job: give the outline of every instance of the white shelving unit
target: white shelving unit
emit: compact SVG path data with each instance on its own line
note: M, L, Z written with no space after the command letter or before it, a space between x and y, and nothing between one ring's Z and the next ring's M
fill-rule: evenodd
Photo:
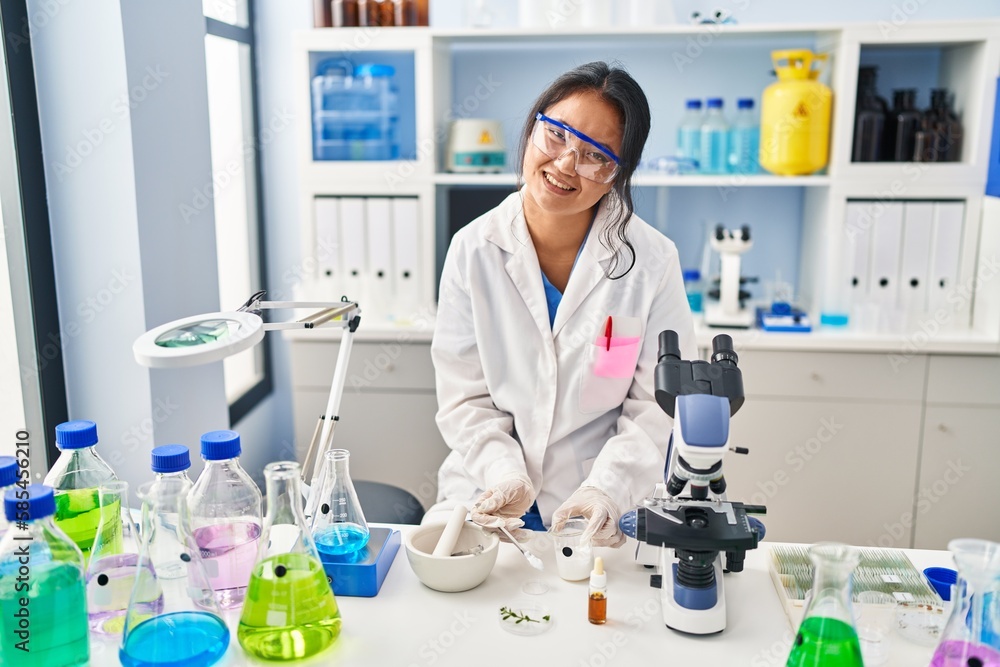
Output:
M345 398L345 413L392 414L367 430L345 425L337 444L359 452L351 460L357 476L398 484L413 492L428 507L434 500L437 467L447 452L433 421L436 403L429 351L438 267L448 243L447 195L460 189L513 189L515 175L443 173L448 123L454 117L476 117L469 99L468 72L496 66L503 96L517 97L525 108L544 83L567 69L566 51L601 54L622 50L634 60L659 58L645 77L673 75L672 84L646 89L651 101L678 112L685 97L706 97L705 76L729 65L766 86L771 49L808 48L829 54L828 82L834 93L829 164L822 174L798 177L670 175L637 171L632 183L642 188L719 190L774 188L775 196L801 197L798 293L818 326L820 307L835 300L844 286L845 216L849 200L880 202L957 200L965 203L958 280L975 288L946 326L934 332L878 333L820 329L811 334L732 332L747 378L748 402L734 423L734 435L755 454L732 464L731 495L769 505L768 535L779 540L835 539L861 544L942 548L954 531L952 496L924 512L917 503L922 487L937 483L935 466L947 461L961 417L977 410L977 395L993 396L984 424L998 423L997 356L1000 352L1000 279L976 280L977 272L1000 255L1000 204L985 199L990 124L1000 63L1000 20L898 25L808 25L666 26L569 32L449 30L419 28L311 30L297 35L294 75L298 92L303 259L315 255L314 201L318 196L417 197L420 202L420 298L406 322L362 321ZM367 52L412 52L414 60L415 159L392 162L313 162L309 66L316 54L357 54ZM937 83L953 90L966 135L960 163L851 163L858 67L870 50L915 49L930 49L937 57ZM335 357L339 333L309 337L291 334L297 442L308 442L328 381L320 365ZM978 459L961 488L993 488L987 473L1000 465L996 452L974 438L960 443ZM843 426L803 470L787 470L789 453L813 441L824 419ZM671 150L673 119L654 110L654 128L646 152ZM670 68L692 43L700 47L701 74L681 77ZM506 97L509 154L523 116ZM339 298L341 287L316 272L316 297ZM844 474L852 488L880 489L874 510L869 494L843 494ZM718 331L698 326L698 344L705 352ZM763 491L776 473L789 473L789 485L773 484L777 496ZM968 369L977 370L976 392L964 385ZM865 455L873 466L855 465Z

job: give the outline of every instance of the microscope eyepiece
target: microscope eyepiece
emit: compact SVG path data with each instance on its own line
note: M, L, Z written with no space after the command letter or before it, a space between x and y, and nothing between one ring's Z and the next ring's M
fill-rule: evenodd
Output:
M713 353L711 359L713 363L731 364L735 367L738 363L738 356L733 347L733 342L731 337L726 334L718 334L713 340Z
M678 334L673 330L664 330L659 334L658 341L659 348L658 351L658 362L662 362L666 358L671 358L678 361L681 360L681 355Z

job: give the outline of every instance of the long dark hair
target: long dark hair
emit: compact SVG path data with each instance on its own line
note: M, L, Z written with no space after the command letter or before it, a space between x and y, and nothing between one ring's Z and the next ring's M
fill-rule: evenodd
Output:
M617 279L627 274L635 264L635 250L626 235L626 228L634 210L631 188L631 178L638 165L650 129L651 117L647 98L638 83L617 63L611 65L602 61L595 61L580 66L561 75L537 98L528 115L523 128L516 167L519 187L523 180L523 162L538 112L544 113L549 107L574 94L582 92L593 92L616 109L623 123L623 135L619 169L608 194L603 198L610 221L601 238L602 244L615 252L608 270L608 278ZM623 249L630 255L627 268L619 275L613 275L620 265L624 264Z

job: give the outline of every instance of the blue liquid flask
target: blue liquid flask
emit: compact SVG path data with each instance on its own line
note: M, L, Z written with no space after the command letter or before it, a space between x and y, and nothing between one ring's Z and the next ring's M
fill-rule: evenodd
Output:
M759 172L758 152L759 148L759 126L753 112L754 103L752 99L742 98L737 101L738 110L730 133L728 162L729 172L737 174L754 174Z
M325 454L324 468L321 475L320 503L313 518L311 527L316 546L321 556L348 556L364 548L368 541L370 532L349 473L349 451L335 448Z
M686 110L677 131L677 157L692 160L696 166L700 164L701 146L701 126L703 121L702 104L700 100L690 99L686 101Z
M728 172L727 166L729 153L728 146L728 135L729 127L723 115L723 100L719 98L708 98L707 103L708 109L701 127L701 149L700 172L706 174L723 174Z

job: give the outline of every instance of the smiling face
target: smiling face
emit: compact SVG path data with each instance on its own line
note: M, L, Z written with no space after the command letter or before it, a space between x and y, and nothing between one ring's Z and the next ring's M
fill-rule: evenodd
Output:
M612 188L612 183L598 183L582 177L575 170L577 154L571 151L561 158L550 158L529 140L525 153L522 167L527 197L533 205L550 215L561 216L573 216L589 210ZM587 91L575 93L542 110L545 115L568 125L605 146L618 156L621 152L622 134L622 121L616 109L595 93Z

